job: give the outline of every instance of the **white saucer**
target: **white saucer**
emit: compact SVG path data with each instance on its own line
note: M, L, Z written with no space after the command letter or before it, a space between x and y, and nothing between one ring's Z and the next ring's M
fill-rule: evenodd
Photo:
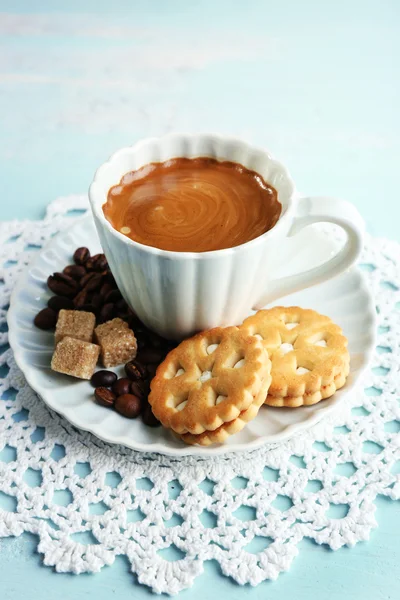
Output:
M93 402L93 389L87 381L80 381L51 371L50 362L53 346L53 333L39 330L32 323L38 311L45 307L50 294L46 285L48 275L70 263L73 251L80 246L87 246L92 253L100 252L101 248L91 216L86 215L67 230L54 237L22 275L14 289L8 314L9 340L17 363L23 372L30 386L37 392L47 405L62 415L76 427L90 432L107 442L123 445L136 450L179 456L188 455L211 455L253 449L267 443L276 443L286 439L313 425L343 403L369 362L375 339L375 308L361 272L355 268L328 282L285 298L279 304L300 306L314 309L329 316L342 327L348 339L351 356L351 371L345 387L329 399L313 406L297 409L277 409L262 407L256 419L247 425L243 431L229 438L224 445L208 448L186 446L163 428L149 428L142 423L141 419L129 420L110 410L97 405ZM308 228L290 240L284 250L289 255L287 274L306 269L324 260L336 250L338 243L314 226ZM122 373L122 367L116 370Z

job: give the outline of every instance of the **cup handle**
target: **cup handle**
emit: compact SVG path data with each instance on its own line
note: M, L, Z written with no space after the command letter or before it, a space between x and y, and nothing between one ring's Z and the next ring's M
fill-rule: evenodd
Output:
M252 310L258 310L277 299L305 288L313 286L336 276L351 266L358 258L363 247L364 222L358 210L350 203L345 201L327 197L306 197L298 200L296 216L287 237L295 235L310 224L321 222L329 222L339 226L347 233L347 239L345 245L336 255L320 265L300 273L270 281L267 290L256 303Z

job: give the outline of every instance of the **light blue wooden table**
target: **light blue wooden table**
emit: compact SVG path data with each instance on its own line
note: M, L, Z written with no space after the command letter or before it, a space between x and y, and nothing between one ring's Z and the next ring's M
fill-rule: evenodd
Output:
M364 215L371 233L400 240L400 213L398 191L400 148L400 87L397 68L400 51L400 4L394 0L324 2L320 0L251 1L123 0L13 1L0 0L0 219L40 219L48 202L60 195L86 191L96 166L119 146L131 144L140 137L176 130L202 130L234 134L266 147L287 164L301 192L336 195L352 200ZM254 589L240 586L221 576L217 565L210 562L192 589L181 594L182 599L226 598L320 600L393 600L400 597L399 561L400 505L378 498L376 517L380 527L372 533L370 541L335 553L305 540L300 546L300 553L289 572ZM133 597L138 600L150 596L150 591L137 585L124 558L95 575L60 575L41 565L34 536L0 540L0 597L5 600L64 598L68 599Z

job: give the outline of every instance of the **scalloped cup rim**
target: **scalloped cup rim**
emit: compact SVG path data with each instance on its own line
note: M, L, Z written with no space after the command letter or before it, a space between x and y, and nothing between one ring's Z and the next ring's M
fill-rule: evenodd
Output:
M262 243L266 237L271 237L284 226L293 210L293 197L298 195L293 181L286 167L278 161L267 151L260 147L251 145L233 136L227 136L215 134L195 133L190 134L180 133L174 133L158 137L155 136L143 139L130 146L123 147L114 152L95 172L88 194L92 211L106 229L115 237L128 245L155 255L184 260L193 258L198 260L236 253L242 249ZM108 189L104 196L104 191L100 189L99 179L104 171L117 162L124 156L136 153L149 143L159 143L163 140L185 140L189 138L200 138L198 137L209 138L221 142L230 142L242 147L248 151L261 153L284 175L291 189L287 203L274 227L263 234L243 244L225 249L202 252L181 252L165 250L137 242L117 231L105 217L102 208L107 199ZM184 157L186 153L182 152L175 157Z

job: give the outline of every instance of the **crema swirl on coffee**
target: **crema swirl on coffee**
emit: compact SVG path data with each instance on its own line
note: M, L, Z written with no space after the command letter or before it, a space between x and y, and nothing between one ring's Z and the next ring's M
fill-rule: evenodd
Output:
M165 250L183 252L205 252L238 246L256 238L272 228L279 219L282 207L278 200L276 190L258 174L236 163L203 157L194 159L177 158L161 163L151 163L123 176L120 182L109 190L107 201L103 207L104 215L116 230L138 242Z

